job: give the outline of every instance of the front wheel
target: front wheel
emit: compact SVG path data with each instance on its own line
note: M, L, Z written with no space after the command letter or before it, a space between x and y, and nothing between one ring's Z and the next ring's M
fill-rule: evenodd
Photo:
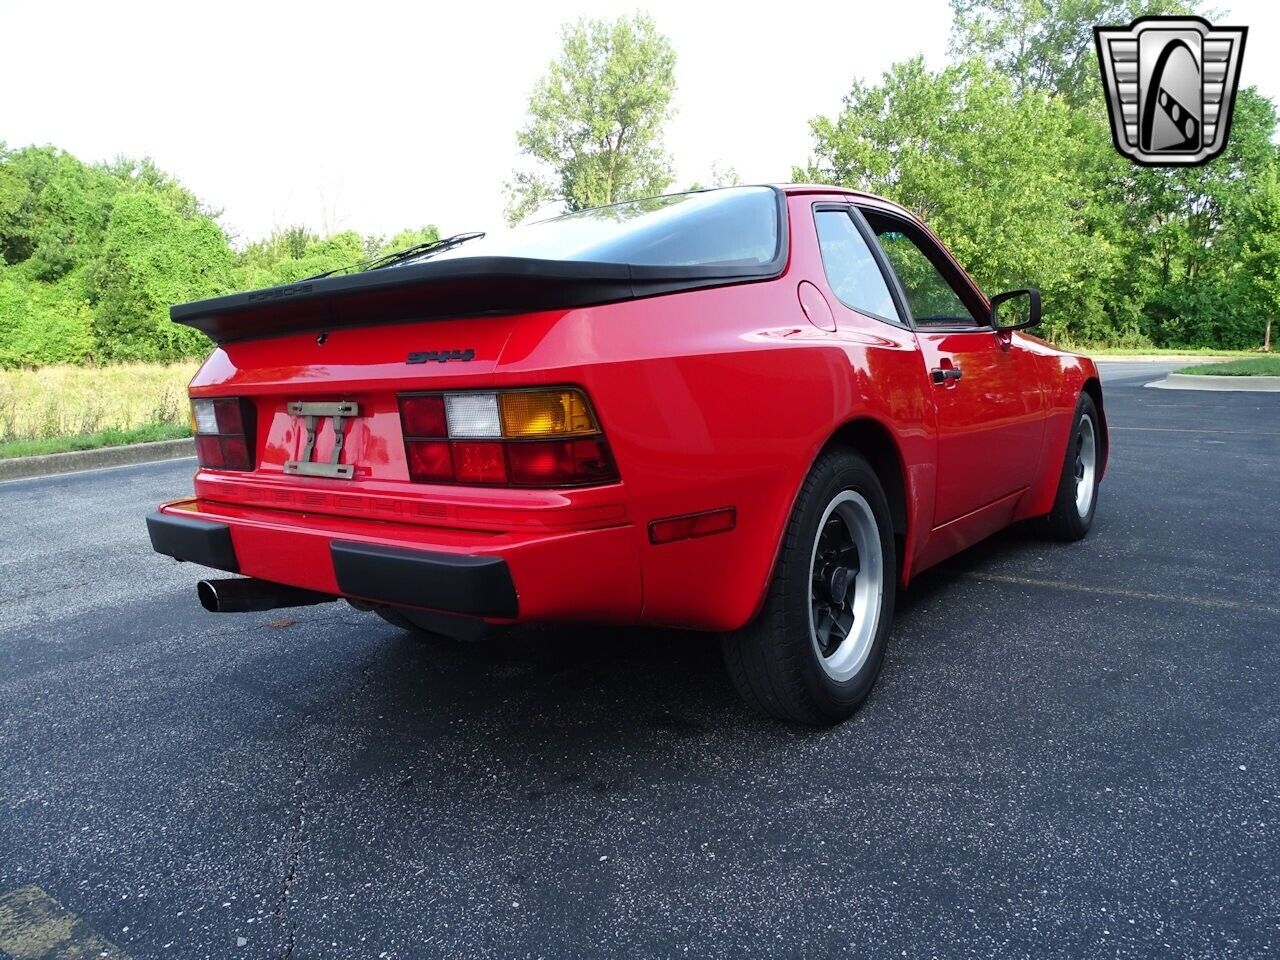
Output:
M881 669L894 609L897 569L894 537L887 499L878 478L865 459L849 450L833 450L823 455L813 467L794 506L765 603L756 621L723 638L723 653L731 679L744 701L764 713L783 719L818 725L839 722L852 714L866 698Z
M1083 392L1079 399L1060 475L1054 506L1050 513L1037 521L1037 529L1043 536L1060 541L1075 541L1084 538L1091 528L1097 506L1103 448L1099 414L1091 396Z

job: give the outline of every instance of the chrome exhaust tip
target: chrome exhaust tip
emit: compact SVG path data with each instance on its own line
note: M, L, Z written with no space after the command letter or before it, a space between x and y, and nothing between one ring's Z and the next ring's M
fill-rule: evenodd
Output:
M201 604L206 611L218 613L251 612L332 602L338 600L336 596L251 578L230 578L213 580L202 580L197 585L197 593Z

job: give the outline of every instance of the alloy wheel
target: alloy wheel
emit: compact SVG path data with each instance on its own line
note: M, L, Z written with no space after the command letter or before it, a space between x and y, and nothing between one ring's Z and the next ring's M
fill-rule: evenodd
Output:
M850 489L837 495L828 505L819 524L810 563L810 631L813 644L824 672L835 681L847 680L859 671L871 652L880 618L885 573L878 529L874 513L865 498Z

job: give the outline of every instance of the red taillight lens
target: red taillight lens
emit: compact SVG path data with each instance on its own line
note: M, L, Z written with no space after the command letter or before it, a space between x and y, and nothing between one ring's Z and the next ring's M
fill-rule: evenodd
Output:
M446 441L430 441L422 442L406 441L406 449L410 479L416 482L453 482L454 475L450 444Z
M203 468L248 471L254 469L253 450L254 409L251 401L241 398L219 398L215 399L196 399L192 401L192 419L196 430L195 445L199 464Z
M448 433L443 395L430 395L400 396L399 401L403 434L407 438L448 438Z
M412 481L507 486L553 487L616 483L618 473L592 407L581 388L563 387L481 391L465 391L400 395L398 399L409 475Z
M607 482L615 479L616 475L607 444L601 436L592 438L555 441L533 441L513 443L508 446L508 456L512 483L517 485L550 486Z
M723 508L707 512L652 521L649 525L649 538L655 545L732 531L736 524L736 510L732 508Z
M496 485L504 485L508 482L506 464L503 451L503 444L499 442L454 442L452 446L455 478L459 483L472 483Z
M217 432L221 435L233 435L243 437L245 433L241 401L233 399L214 400L214 408L217 427Z
M223 464L224 469L251 470L253 465L251 461L247 442L245 436L225 436L220 438L222 446Z
M196 435L195 444L199 466L218 469L225 463L222 451L221 438L215 435Z

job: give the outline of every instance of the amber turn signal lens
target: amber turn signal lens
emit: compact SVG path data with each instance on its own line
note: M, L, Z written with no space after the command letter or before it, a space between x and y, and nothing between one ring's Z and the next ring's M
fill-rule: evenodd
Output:
M600 431L584 395L579 390L555 390L551 391L512 391L499 394L503 436L512 438L555 437L592 434Z

